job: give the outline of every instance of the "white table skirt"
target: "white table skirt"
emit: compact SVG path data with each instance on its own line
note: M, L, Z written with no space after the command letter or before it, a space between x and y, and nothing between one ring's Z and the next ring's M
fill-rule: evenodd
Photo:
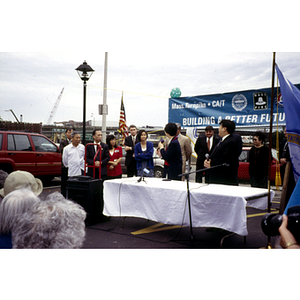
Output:
M164 181L158 178L146 178L145 181L137 182L137 177L111 180L104 181L104 214L108 216L131 217L138 217L147 219L166 224L190 226L187 196L187 186L186 182L176 181ZM248 187L219 185L213 184L208 185L193 182L189 184L192 219L192 227L212 227L221 228L244 236L248 234L247 229L246 205L260 209L267 209L267 198L268 190ZM271 202L275 193L271 189Z

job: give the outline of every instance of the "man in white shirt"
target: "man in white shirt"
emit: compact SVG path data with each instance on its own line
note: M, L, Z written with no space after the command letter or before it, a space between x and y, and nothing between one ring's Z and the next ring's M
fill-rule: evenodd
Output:
M81 141L81 136L79 132L73 131L72 134L72 143L65 147L63 153L63 162L64 166L68 167L68 175L69 177L81 175L83 174L85 166L85 146L80 143Z

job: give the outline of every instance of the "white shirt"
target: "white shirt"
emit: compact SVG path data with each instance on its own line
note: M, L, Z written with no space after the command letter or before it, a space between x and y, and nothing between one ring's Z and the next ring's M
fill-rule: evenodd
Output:
M221 137L222 142L231 134L227 134L227 135L222 138Z
M85 156L85 147L81 144L80 144L76 147L71 143L64 148L63 155L63 162L64 166L68 168L68 176L76 176L81 175L81 170L84 170L85 164L85 160L84 162Z
M96 154L98 150L98 146L96 146L99 145L101 148L101 146L100 142L98 143L94 141L94 143L95 145L96 143L97 145L96 144L95 146L94 144L94 146L95 152Z

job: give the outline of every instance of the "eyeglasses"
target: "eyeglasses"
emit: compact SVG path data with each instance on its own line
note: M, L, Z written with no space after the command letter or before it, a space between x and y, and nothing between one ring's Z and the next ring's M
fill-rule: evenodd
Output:
M254 138L253 141L258 141L258 139L256 138Z

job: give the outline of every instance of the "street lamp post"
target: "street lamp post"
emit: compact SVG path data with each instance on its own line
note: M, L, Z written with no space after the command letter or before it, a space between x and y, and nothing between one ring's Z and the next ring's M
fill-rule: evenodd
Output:
M84 61L76 70L79 76L83 82L83 88L84 86L83 93L83 136L82 140L83 145L85 145L85 141L86 125L86 83L90 78L94 70Z

